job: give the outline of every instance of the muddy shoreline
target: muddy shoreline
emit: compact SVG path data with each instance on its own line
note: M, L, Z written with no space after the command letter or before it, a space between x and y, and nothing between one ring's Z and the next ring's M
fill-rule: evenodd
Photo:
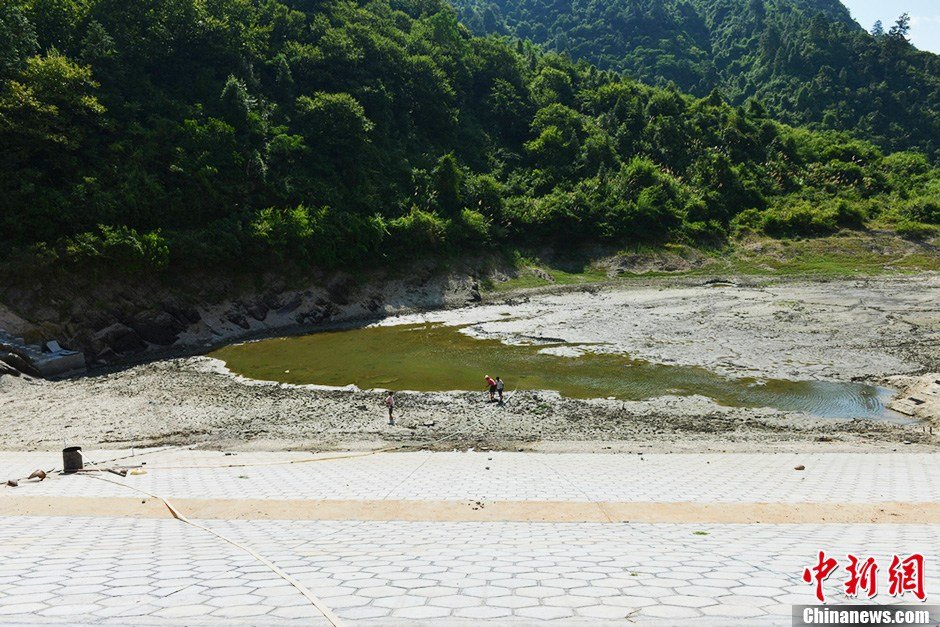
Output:
M58 449L64 441L94 447L194 444L227 449L282 450L363 449L399 445L422 448L482 448L512 450L647 451L926 450L940 445L940 428L932 435L928 421L907 426L860 420L825 420L790 412L722 407L703 397L665 397L636 401L566 399L550 391L519 390L504 408L488 404L480 393L399 393L400 421L394 429L385 426L381 394L372 391L323 389L244 380L229 374L213 359L193 356L168 358L58 382L1 376L0 384L0 450ZM940 277L931 275L817 282L787 281L709 284L650 280L640 284L492 295L476 306L388 317L381 324L429 321L469 325L468 332L509 340L520 335L586 342L602 338L637 358L658 362L704 366L729 376L863 381L900 388L914 376L940 367Z

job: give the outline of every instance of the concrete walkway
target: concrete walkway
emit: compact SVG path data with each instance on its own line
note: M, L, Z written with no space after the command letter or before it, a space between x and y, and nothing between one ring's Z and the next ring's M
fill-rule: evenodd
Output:
M45 481L0 489L0 622L41 622L151 624L324 622L311 601L262 562L209 532L173 519L163 503L136 490L164 497L201 524L252 550L307 588L345 622L385 624L424 621L451 624L490 618L523 622L631 621L638 623L790 624L791 604L814 603L813 588L800 579L821 548L844 564L846 553L877 557L883 592L875 601L886 602L887 570L891 556L921 553L926 557L928 603L940 596L937 562L940 558L940 457L928 454L845 454L559 455L512 453L391 453L312 461L307 454L202 452L173 450L135 456L115 463L143 466L147 473L124 478L52 475ZM0 453L0 478L25 476L37 467L56 467L59 456L47 453ZM844 602L842 567L825 584L830 601ZM709 512L726 510L741 518L740 522L715 522ZM104 460L129 455L124 451L95 451L88 458ZM599 510L647 516L593 518ZM663 508L682 514L671 519Z
M266 453L225 454L220 452L169 450L120 459L112 464L142 465L148 474L122 479L109 474L111 479L166 496L195 498L350 499L461 500L470 498L509 501L708 502L734 503L775 502L871 503L885 501L940 502L940 454L902 454L790 453L768 454L544 454L489 452L344 454ZM129 496L118 486L63 477L29 487L31 495ZM16 453L0 453L0 478L28 475L31 470L61 466L59 453ZM129 456L131 451L97 451L84 454L88 460L103 461Z

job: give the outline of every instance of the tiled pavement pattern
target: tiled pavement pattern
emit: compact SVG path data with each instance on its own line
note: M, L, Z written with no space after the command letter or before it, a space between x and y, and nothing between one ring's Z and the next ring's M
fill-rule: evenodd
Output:
M147 462L148 474L124 478L125 483L163 496L186 498L465 500L470 499L505 500L640 502L821 502L864 503L892 501L913 502L940 502L940 454L885 454L816 453L758 454L535 454L496 452L448 453L388 453L322 462L230 468L164 469L160 466L268 463L277 460L310 458L306 455L278 453L245 453L229 456L216 452L175 451L137 457L121 463ZM128 496L122 487L98 481L77 481L55 477L18 494L88 496ZM0 453L0 478L27 475L38 467L49 468L62 463L57 453ZM104 452L89 456L97 460L115 457L119 454ZM806 466L804 471L794 471L796 465Z
M925 553L929 601L940 595L940 528L936 525L785 525L487 522L419 522L211 520L202 523L250 546L303 583L347 622L379 625L425 621L442 625L491 619L501 622L593 622L601 619L673 625L689 619L719 625L790 625L790 604L812 602L812 589L799 578L820 548L844 562L848 552L878 557L883 589L891 554ZM929 455L643 455L548 455L504 453L394 454L306 464L211 470L159 470L158 465L266 461L291 455L169 452L148 456L149 474L125 479L126 483L170 497L352 499L491 499L790 502L937 501L938 457ZM0 622L259 624L285 622L324 623L308 600L252 557L206 532L174 520L103 517L2 517L5 494L116 496L134 495L123 487L79 477L58 477L0 493ZM0 471L8 475L46 465L49 454L0 454ZM830 599L841 600L841 569L826 583Z
M940 556L937 529L926 526L466 523L214 521L207 523L235 540L249 543L306 585L342 618L351 621L501 619L574 621L629 618L642 624L661 619L668 624L684 618L714 618L718 624L789 624L790 604L810 602L811 590L798 577L820 546L842 558L847 551L873 554L885 563L891 553L920 551ZM264 624L292 619L309 623L317 613L304 597L250 557L203 532L173 520L0 518L0 555L5 567L0 579L0 621L112 622L124 624L172 621L185 623L242 622ZM834 601L839 599L839 575L826 584ZM929 570L928 590L936 590L940 580Z
M174 520L143 520L122 518L0 517L0 564L0 622L44 622L140 624L142 619L154 622L171 619L211 622L264 616L266 620L303 619L320 623L322 617L304 596L248 554L206 532Z

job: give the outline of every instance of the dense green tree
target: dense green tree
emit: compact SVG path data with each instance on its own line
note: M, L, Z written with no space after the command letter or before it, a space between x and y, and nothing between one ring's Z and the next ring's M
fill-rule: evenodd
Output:
M794 124L854 132L889 149L919 148L940 162L940 56L916 50L908 41L910 18L904 13L888 31L878 22L869 35L856 23L838 0L614 0L593 3L553 2L545 0L452 0L477 33L510 34L654 85L676 84L681 90L705 97L717 87L728 102L738 105L757 97L776 118ZM497 17L495 23L470 19L483 13Z
M38 42L33 24L26 17L22 9L14 4L8 2L0 5L0 76L5 79L15 76L23 67L27 58L31 57L38 49Z
M464 175L453 153L448 153L439 159L432 172L432 185L435 203L444 215L453 215L459 212L463 203Z
M269 269L284 265L324 268L382 263L498 246L607 242L720 241L731 232L757 228L781 236L825 233L878 220L915 237L934 231L940 194L933 152L936 88L898 91L895 86L936 66L907 43L904 20L879 39L850 29L834 8L824 19L803 20L811 7L826 9L829 0L795 0L787 12L779 0L722 3L727 21L701 10L705 0L594 3L588 30L539 28L533 12L528 36L579 51L590 38L611 55L620 39L609 39L611 25L628 33L646 33L636 64L653 63L667 83L658 88L598 67L503 36L474 37L444 0L356 0L253 1L8 0L0 12L0 262L87 264L129 269ZM878 146L843 131L790 126L774 120L779 114L845 130L861 123L895 138ZM507 24L507 4L472 5L467 20L485 29ZM914 109L926 114L916 125L905 118ZM745 70L755 54L767 65ZM674 23L682 25L682 37L672 38ZM764 83L782 91L770 99ZM893 144L916 147L890 154ZM734 82L732 67L748 77Z

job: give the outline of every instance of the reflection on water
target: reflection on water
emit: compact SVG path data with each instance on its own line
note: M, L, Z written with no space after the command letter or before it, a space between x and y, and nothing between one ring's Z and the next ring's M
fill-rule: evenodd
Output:
M661 365L635 360L623 355L595 352L599 348L585 345L507 345L497 340L472 338L451 326L421 324L364 328L266 340L225 347L210 355L226 362L231 371L253 378L299 384L345 385L353 383L362 388L384 388L426 391L459 390L484 390L483 375L502 376L507 382L507 389L551 389L573 398L615 397L624 400L638 400L665 395L704 395L723 405L742 407L770 407L834 418L871 418L904 421L903 417L883 407L891 392L887 389L856 383L774 380L730 379L698 367Z

